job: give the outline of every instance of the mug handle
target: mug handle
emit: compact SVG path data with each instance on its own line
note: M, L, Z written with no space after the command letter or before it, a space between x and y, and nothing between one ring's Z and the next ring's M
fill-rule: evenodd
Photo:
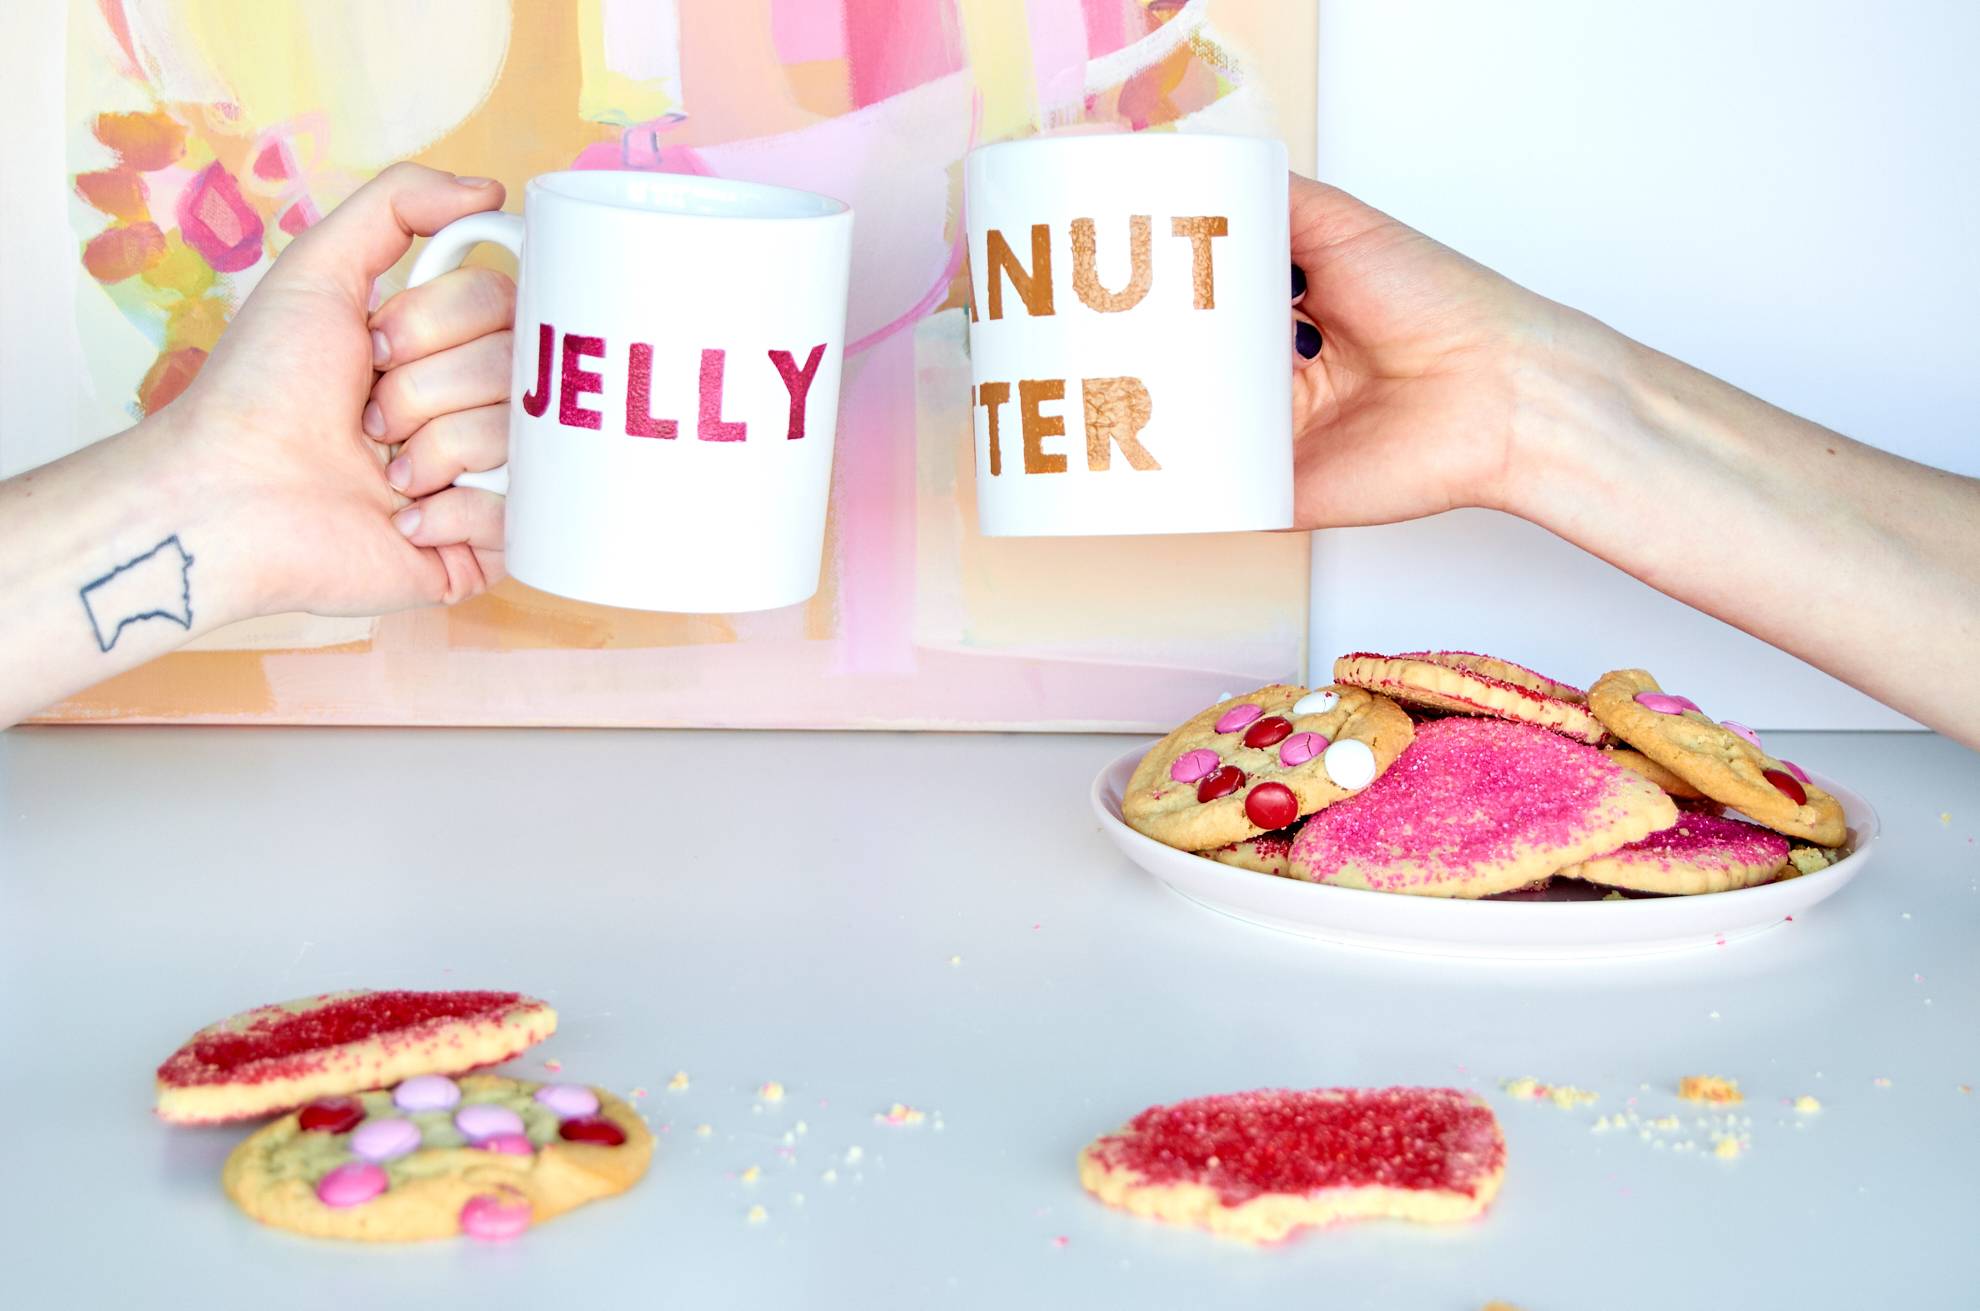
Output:
M520 216L502 210L471 215L451 223L431 236L413 264L406 283L407 289L419 286L459 267L472 247L486 241L504 247L521 260L525 220ZM453 486L473 488L506 495L509 487L508 466L504 465L483 472L465 472L454 480Z

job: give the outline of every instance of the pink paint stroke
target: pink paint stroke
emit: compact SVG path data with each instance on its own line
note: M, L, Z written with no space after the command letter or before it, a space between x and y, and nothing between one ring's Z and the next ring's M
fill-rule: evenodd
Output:
M1077 106L1083 102L1088 33L1079 0L1026 0L1036 106L1042 123L1050 121L1054 112Z
M853 106L865 107L962 69L965 59L953 0L844 0L846 49Z
M773 44L779 58L785 65L843 59L846 55L846 15L843 0L772 0L771 23Z

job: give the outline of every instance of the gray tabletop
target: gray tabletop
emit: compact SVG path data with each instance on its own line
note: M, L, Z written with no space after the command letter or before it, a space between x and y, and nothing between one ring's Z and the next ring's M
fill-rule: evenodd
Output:
M1965 1306L1980 1298L1980 1093L1980 758L1940 739L1911 735L1796 735L1789 754L1870 794L1886 824L1874 867L1803 920L1725 948L1612 964L1461 963L1350 952L1224 920L1171 895L1112 851L1086 806L1088 781L1127 741L1107 737L77 728L0 733L0 1105L13 1129L0 1220L10 1304L145 1305L176 1288L214 1311L236 1305L604 1304L731 1306L1299 1306L1468 1309L1501 1297L1527 1308ZM152 1067L200 1024L261 1002L351 986L516 988L553 1001L560 1031L511 1068L598 1083L632 1095L661 1137L655 1169L636 1189L495 1248L461 1241L383 1250L311 1241L256 1227L219 1193L218 1168L243 1131L167 1129L148 1114ZM1080 1144L1152 1102L1260 1086L1400 1084L1475 1087L1495 1104L1510 1146L1504 1192L1483 1221L1445 1231L1383 1223L1312 1232L1263 1252L1110 1212L1081 1192L1071 1164ZM1675 1080L1698 1072L1738 1077L1749 1099L1731 1122L1676 1101ZM1572 1110L1503 1091L1522 1075L1598 1094ZM879 1121L896 1102L923 1112L918 1124ZM1736 1160L1712 1154L1726 1132L1746 1143Z

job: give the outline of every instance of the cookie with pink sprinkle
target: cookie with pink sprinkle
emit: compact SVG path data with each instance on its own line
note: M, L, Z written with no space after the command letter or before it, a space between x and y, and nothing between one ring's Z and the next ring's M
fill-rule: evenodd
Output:
M1609 853L1560 870L1559 875L1605 886L1668 895L1691 895L1726 891L1769 882L1780 876L1788 863L1790 844L1784 837L1752 824L1713 815L1686 813L1672 826Z
M1426 707L1437 711L1493 717L1535 724L1589 745L1603 741L1605 729L1589 711L1582 690L1512 662L1479 653L1455 651L1420 651L1390 655L1362 652L1340 656L1333 665L1336 682L1376 691L1412 707Z
M1390 770L1359 796L1310 817L1290 851L1291 876L1337 886L1424 896L1479 898L1524 887L1563 868L1642 839L1677 822L1679 812L1669 796L1645 779L1608 761L1600 751L1534 725L1487 718L1453 717L1418 725L1415 741Z
M1314 689L1275 683L1203 710L1159 741L1139 763L1125 790L1121 812L1127 825L1166 845L1193 852L1213 850L1279 829L1357 793L1378 779L1410 742L1415 731L1407 715L1389 699L1352 686Z
M1755 730L1731 721L1715 721L1687 698L1665 692L1647 670L1625 669L1604 674L1590 690L1589 708L1614 735L1713 800L1729 806L1773 831L1828 847L1841 845L1848 837L1842 805L1797 766L1768 754Z

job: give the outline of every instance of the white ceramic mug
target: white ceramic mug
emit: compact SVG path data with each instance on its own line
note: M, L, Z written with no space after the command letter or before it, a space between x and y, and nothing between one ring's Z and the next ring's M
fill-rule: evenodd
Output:
M980 530L991 536L1181 533L1281 529L1293 523L1287 155L1279 141L1199 134L1145 133L1035 138L980 147L966 158L966 210L971 278L970 334Z
M508 467L457 481L506 494L506 568L531 587L577 599L649 611L740 612L795 604L812 596L818 585L842 363L852 214L840 201L800 191L715 178L632 171L572 171L530 179L521 216L500 212L469 216L434 234L412 267L410 287L457 267L471 247L484 241L508 247L519 259Z

